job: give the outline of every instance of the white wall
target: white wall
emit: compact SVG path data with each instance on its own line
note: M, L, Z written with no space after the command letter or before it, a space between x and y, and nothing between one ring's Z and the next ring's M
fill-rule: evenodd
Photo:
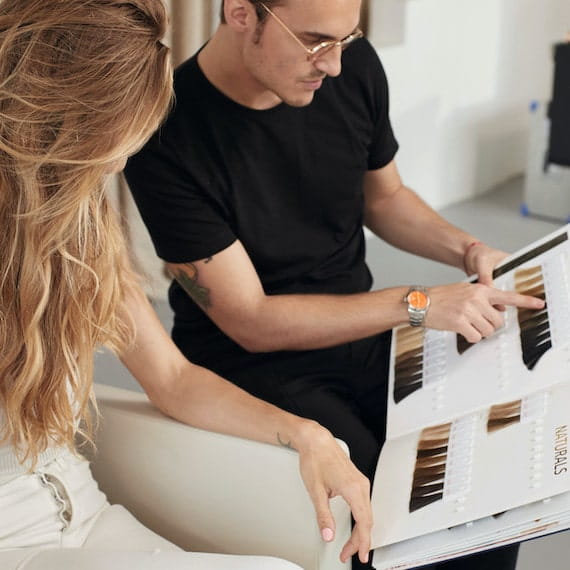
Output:
M391 89L391 117L401 147L396 160L405 181L434 207L439 208L486 191L512 176L523 172L525 166L529 101L536 99L548 100L551 92L552 72L552 44L563 40L570 30L570 0L402 0L405 11L403 41L399 46L383 47L379 32L386 23L374 20L381 15L377 4L384 0L372 0L372 20L371 41L377 48L386 69Z

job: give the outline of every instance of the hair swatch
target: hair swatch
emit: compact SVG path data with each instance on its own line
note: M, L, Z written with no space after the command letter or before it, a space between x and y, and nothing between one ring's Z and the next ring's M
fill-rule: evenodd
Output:
M493 271L493 279L495 279L541 255L548 251L549 251L568 240L568 234L566 230L548 241L543 243L507 262L502 264Z
M524 363L528 369L532 370L542 356L552 347L550 327L547 306L539 310L521 308L517 310L520 333L520 339ZM541 265L515 271L515 290L519 293L536 297L546 300L543 275Z
M456 334L456 346L458 354L462 354L474 344L466 340L464 336L460 334Z
M451 422L422 430L417 449L417 454L409 505L409 511L413 512L443 498L446 465Z
M493 271L493 280L503 275L525 263L553 249L568 240L568 233L565 231L550 240L526 252L507 262L502 264ZM456 340L457 351L461 355L474 344L467 341L462 335L458 334ZM477 281L472 279L471 284Z
M424 328L407 326L396 330L396 352L394 368L394 374L395 378L394 387L394 399L396 404L423 386L423 379L424 357L423 355L424 333Z
M521 421L521 411L522 401L518 400L503 404L495 405L490 408L487 424L487 431L490 433L508 427L508 426Z

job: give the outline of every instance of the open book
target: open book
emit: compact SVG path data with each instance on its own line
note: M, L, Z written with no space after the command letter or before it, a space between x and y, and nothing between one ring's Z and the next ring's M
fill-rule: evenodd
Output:
M473 345L453 333L405 326L393 330L389 384L387 438L378 463L372 497L375 525L373 531L374 565L377 570L412 568L570 528L570 463L568 455L570 409L570 226L566 226L511 256L494 271L495 287L546 298L546 307L538 312L507 307L504 326L489 338Z

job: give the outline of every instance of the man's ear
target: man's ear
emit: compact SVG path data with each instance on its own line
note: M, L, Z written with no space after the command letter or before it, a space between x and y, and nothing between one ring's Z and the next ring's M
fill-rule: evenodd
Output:
M224 12L226 23L237 31L243 32L256 26L257 22L257 16L253 4L248 0L225 0L224 5Z

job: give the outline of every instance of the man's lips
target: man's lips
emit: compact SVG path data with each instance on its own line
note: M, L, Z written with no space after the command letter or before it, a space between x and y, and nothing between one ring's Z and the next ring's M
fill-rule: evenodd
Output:
M309 78L302 80L302 83L309 88L313 89L317 89L321 86L325 76L322 76L314 78Z

